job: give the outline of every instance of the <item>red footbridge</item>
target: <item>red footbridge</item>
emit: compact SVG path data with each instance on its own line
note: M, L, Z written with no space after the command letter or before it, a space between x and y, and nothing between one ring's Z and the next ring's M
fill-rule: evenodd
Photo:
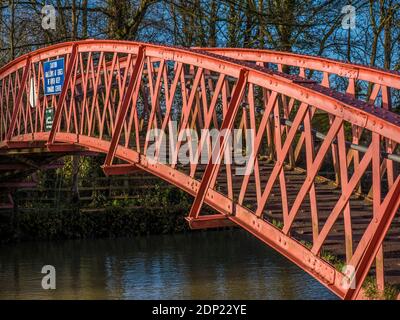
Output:
M232 48L185 48L134 42L101 40L88 40L58 44L23 55L0 69L0 207L7 210L13 207L12 191L35 183L29 178L36 170L51 168L64 156L77 154L103 156L105 160L102 168L106 175L125 175L145 171L190 194L194 200L186 219L192 229L238 226L244 229L294 263L342 299L368 299L366 284L383 293L400 282L400 225L398 215L400 200L400 177L398 173L400 133L400 116L395 113L396 107L400 108L400 73L318 57L275 51ZM177 138L185 137L188 129L199 133L204 130L218 129L218 147L207 138L193 141L200 151L187 150L191 154L189 163L178 163L177 156L169 162L161 161L161 142L164 135L171 134L173 121L177 123ZM230 159L239 151L231 147L227 133L250 128L255 138L239 137L244 146L250 146L254 156L239 167L245 172L237 175L239 165ZM155 138L155 157L148 157L150 131L162 132ZM48 69L49 63L62 59L64 65L61 72ZM179 139L177 143L168 147L176 155L186 144ZM198 161L205 146L210 150L207 163ZM64 79L60 86L55 79L54 75ZM53 83L53 94L44 89Z

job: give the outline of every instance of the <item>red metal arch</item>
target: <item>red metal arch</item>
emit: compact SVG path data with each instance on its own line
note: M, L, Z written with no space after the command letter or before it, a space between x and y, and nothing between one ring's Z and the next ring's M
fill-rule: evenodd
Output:
M307 78L307 72L309 72L308 77L312 76L312 72L317 71L322 73L320 80L321 85L328 88L332 86L332 75L346 79L348 83L346 93L359 99L357 87L357 82L366 82L368 90L364 98L369 104L376 105L379 101L382 108L392 110L392 96L395 91L400 91L400 72L370 67L358 64L352 64L337 60L315 56L304 55L287 52L283 52L270 50L237 48L201 48L203 50L239 60L255 62L259 65L274 66L281 72L285 70L285 67L293 67L297 68L298 75L303 78ZM359 160L359 154L356 152L349 152L348 157L350 163L353 159L356 166L358 166ZM361 133L358 128L353 127L353 137L352 142L358 144ZM382 170L387 171L389 176L393 177L393 167L391 163L384 163ZM338 157L336 147L332 145L335 161L338 161ZM396 148L396 144L388 147L388 152L392 152ZM336 181L339 182L339 169L336 165ZM299 154L297 149L294 156L296 160ZM373 193L371 188L369 194Z
M400 72L370 67L358 64L352 64L337 60L315 56L304 55L287 52L259 49L231 48L200 48L203 50L239 60L256 62L259 64L263 63L276 65L278 70L283 70L284 66L293 66L299 69L299 75L305 77L307 70L311 70L323 72L325 83L322 85L328 85L329 75L333 74L350 79L366 81L378 86L382 86L387 88L400 89Z
M341 298L354 298L362 296L362 285L377 255L400 204L400 179L393 170L388 171L387 187L383 182L383 165L389 166L398 157L393 146L400 142L400 116L332 90L304 77L283 74L261 66L225 57L197 49L188 49L133 42L88 40L61 44L39 50L19 58L0 69L0 149L26 148L34 143L45 144L51 150L57 151L72 145L107 154L104 170L107 174L129 173L138 168L149 172L179 187L195 197L194 203L188 219L192 227L222 226L232 222L244 228L295 263L326 286ZM230 155L225 135L218 136L222 147L217 154L216 161L208 163L203 169L195 163L190 163L189 171L173 163L169 165L150 161L146 155L148 134L152 128L168 129L173 118L179 121L179 135L183 137L185 129L191 128L196 130L214 128L232 130L236 128L253 128L257 137L252 144L257 156L247 165L254 169L239 182L240 188L236 193L232 164L222 162ZM329 150L336 162L342 195L335 203L324 221L320 220L318 207L319 172L323 161L327 161ZM343 285L351 279L325 260L321 252L333 227L342 213L344 218L344 247L348 264L354 267L356 283L355 287ZM373 191L371 214L368 223L357 241L353 239L351 219L351 197L357 193L358 186L364 179ZM62 56L66 58L65 82L60 96L43 96L43 61ZM305 245L292 233L294 223L300 216L306 197L310 198L308 212L312 227L312 243ZM290 186L287 176L300 165L291 156L295 148L304 152L306 157L302 175L305 179L299 184L292 200L286 189ZM277 180L280 193L282 226L278 227L265 218L265 208L270 203ZM55 118L50 132L45 131L44 112L49 105L55 107ZM330 126L324 133L314 129L313 118L316 114L330 120ZM366 155L351 169L347 155L352 148ZM345 123L362 132L351 143L346 138ZM265 152L263 145L269 149L270 171L265 176L261 174ZM302 67L318 69L318 58L302 57ZM253 206L245 203L251 183L257 191ZM220 214L204 216L199 215L204 203L209 205ZM367 167L372 167L372 180L365 176ZM377 270L378 284L383 285L381 277L383 270ZM221 188L218 184L221 179L226 181L226 187ZM384 78L378 78L380 86L387 85ZM258 61L253 54L244 60ZM178 142L175 152L182 147ZM283 64L296 63L282 60ZM36 105L31 105L32 95ZM156 153L161 152L157 143ZM124 163L113 163L118 159ZM208 142L200 141L198 146Z

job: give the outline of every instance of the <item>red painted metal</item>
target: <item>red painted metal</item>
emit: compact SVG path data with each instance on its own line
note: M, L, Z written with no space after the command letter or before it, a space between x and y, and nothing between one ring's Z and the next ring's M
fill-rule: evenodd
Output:
M49 138L48 144L51 146L54 142L56 132L60 123L62 112L64 108L64 104L66 97L68 91L70 87L70 83L77 57L77 45L73 44L72 47L66 72L64 81L64 85L60 94L55 111L54 119ZM74 86L72 83L71 87L73 88Z
M104 173L108 176L117 175L124 175L134 173L140 171L140 170L136 165L128 164L113 164L115 165L108 166L104 166L103 169Z
M400 89L400 84L399 82L400 76L399 72L392 71L360 65L352 64L337 60L316 56L312 56L278 51L259 49L231 48L198 48L200 49L209 52L225 56L239 60L280 65L293 66L300 68L300 74L302 69L305 76L304 69L320 71L328 74L334 74L351 79L367 81L379 85L375 90L380 90L379 86L384 86L388 88Z
M247 81L247 70L241 70L239 77L225 116L221 126L221 131L216 141L220 141L220 144L215 146L212 153L214 154L218 153L214 160L208 163L191 210L189 214L189 218L198 218L201 207L204 201L205 195L210 186L212 180L217 172L218 166L221 162L224 153L227 146L228 137L225 132L231 132L233 128L234 123L245 89Z
M143 46L139 46L138 49L136 61L130 79L126 92L122 100L121 108L117 112L117 118L116 125L111 142L110 149L106 157L104 167L112 166L112 161L120 138L123 124L126 118L127 113L129 104L132 98L133 91L140 86L141 73L143 66L144 58L145 54ZM134 100L133 103L135 105L137 101Z
M197 218L191 218L187 217L186 219L188 222L191 229L205 229L216 228L233 227L238 226L226 216L221 214L216 214L214 215L206 215L200 216Z
M15 101L15 105L12 111L12 116L7 133L6 137L6 141L10 140L13 134L15 127L17 119L18 114L22 111L20 111L21 102L23 97L23 94L26 89L26 85L31 66L31 60L30 56L26 56L26 63L23 72L21 83L19 83L18 90L18 94ZM16 75L16 79L18 77L17 73Z
M362 284L376 259L377 263L376 279L379 289L384 289L383 241L399 207L400 179L388 154L395 158L400 138L400 117L390 111L393 101L392 90L400 90L400 74L321 58L261 50L231 49L189 49L122 41L89 40L60 44L39 50L17 59L0 69L0 155L25 150L33 153L33 147L44 148L47 141L47 152L86 152L107 154L103 170L107 175L132 173L144 169L194 196L194 202L187 219L192 228L207 228L237 225L243 228L279 252L310 274L340 297L346 299L362 298ZM186 147L183 141L170 145L171 163L163 163L162 139L174 130L172 120L178 120L177 135L182 141L188 130L219 129L218 139L222 147L217 150L208 137L196 141L197 151L190 143L187 151L192 157L187 166L179 165L179 151ZM342 286L351 279L324 259L321 253L342 213L343 217L343 249L347 263L355 268L356 288ZM229 133L238 128L254 129L253 156L245 166L245 176L235 174L236 164L229 163L234 154L228 145L228 137L221 133L225 128ZM43 62L62 56L67 57L67 68L64 86L60 96L43 96ZM334 182L342 195L333 202L331 210L323 218L319 208L318 180L324 163L328 163L335 172ZM369 223L357 241L353 229L351 198L360 192L372 198ZM312 242L305 246L292 231L299 218L310 221ZM360 80L370 82L372 90L367 102L356 98L355 83ZM276 227L268 218L269 207L278 192L281 227ZM349 78L347 93L341 93L331 88L330 75ZM56 104L56 112L51 132L45 130L45 108ZM150 148L149 134L151 129L163 129L155 142L155 159L150 159L147 152ZM302 167L304 181L298 182L299 189L292 188L290 174ZM299 68L299 75L288 75L263 66L277 64L278 70L285 70L284 65ZM322 82L304 78L310 70L323 72ZM203 146L209 150L206 167L195 162L203 156ZM322 138L317 119L325 119L329 125ZM204 205L210 206L218 214L200 215ZM31 89L36 86L35 106L30 106ZM381 95L383 108L374 107ZM367 167L372 167L372 179L368 178ZM363 190L361 182L367 185L368 190ZM350 133L352 141L345 141Z

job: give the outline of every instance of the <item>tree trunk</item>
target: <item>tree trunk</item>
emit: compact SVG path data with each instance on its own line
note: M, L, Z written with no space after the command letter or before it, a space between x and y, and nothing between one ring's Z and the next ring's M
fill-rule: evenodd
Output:
M72 38L72 40L76 40L77 38L77 29L78 25L77 20L77 15L76 0L72 0L71 20Z
M10 0L9 2L11 18L9 32L9 37L10 55L10 60L13 60L15 57L15 4L14 0Z
M75 203L79 202L80 198L79 191L79 165L80 157L79 155L76 155L72 156L72 184L71 188L72 194L72 199L74 203Z
M392 7L388 8L387 16L385 20L384 29L384 68L386 69L390 69L391 65L392 53L392 34L393 20L393 16Z
M212 0L210 5L211 9L209 23L209 33L208 46L212 47L216 47L217 45L217 5L216 0Z
M87 0L83 0L82 3L82 38L84 38L84 39L88 38L88 2Z
M246 5L246 15L244 37L243 46L246 47L251 47L252 37L253 18L251 8L251 0L247 0Z
M0 0L0 48L3 48L3 33L2 35L3 28L2 30L3 24L3 0ZM0 61L0 66L1 64L1 59Z
M237 30L236 26L238 23L238 18L237 11L234 4L230 3L229 6L228 28L228 47L236 47L237 45Z
M60 36L66 39L70 37L67 36L69 35L66 18L65 13L65 11L61 8L63 7L63 3L59 0L57 0L57 10L59 18L61 22L61 24L56 27L59 28L61 27L61 31L57 33L60 35ZM58 32L58 29L57 30Z

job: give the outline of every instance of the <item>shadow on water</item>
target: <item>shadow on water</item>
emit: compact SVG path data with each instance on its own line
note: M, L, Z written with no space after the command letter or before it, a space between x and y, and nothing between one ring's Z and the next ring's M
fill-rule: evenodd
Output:
M0 299L335 299L334 295L303 271L260 242L241 230L216 231L185 234L156 236L127 239L73 240L58 242L34 242L0 246ZM42 277L41 270L43 265L53 265L56 269L56 290L43 290L41 286Z

